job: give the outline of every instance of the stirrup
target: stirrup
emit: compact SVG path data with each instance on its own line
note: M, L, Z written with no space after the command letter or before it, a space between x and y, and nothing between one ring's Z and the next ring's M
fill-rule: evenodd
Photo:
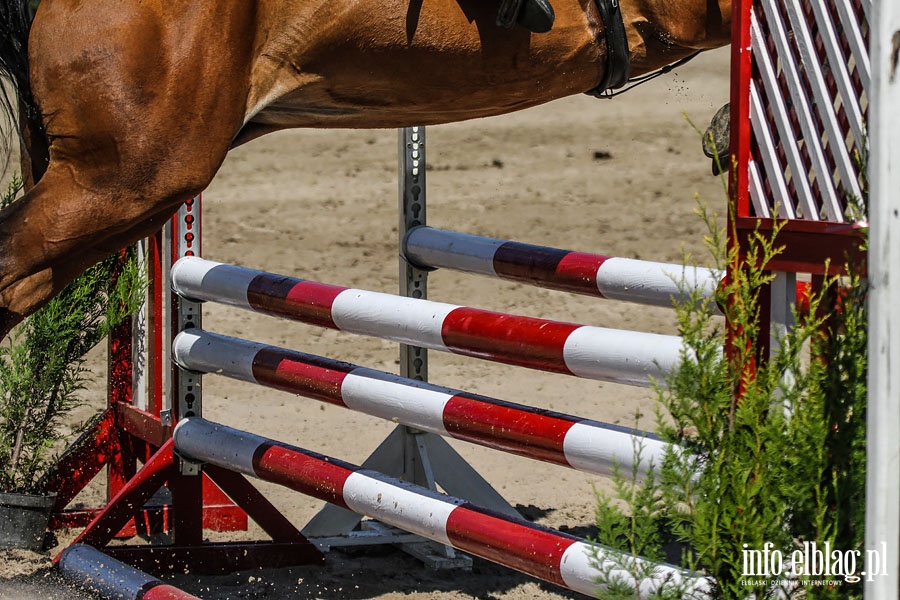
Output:
M497 25L504 28L510 28L514 25L518 24L535 33L543 33L548 31L552 28L555 18L555 14L549 0L501 0L496 20Z

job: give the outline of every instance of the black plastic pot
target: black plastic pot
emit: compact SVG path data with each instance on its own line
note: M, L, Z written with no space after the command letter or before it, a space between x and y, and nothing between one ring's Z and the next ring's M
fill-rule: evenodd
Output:
M0 548L16 548L41 551L45 532L47 528L50 512L53 506L56 494L42 495L37 495L14 493L0 493Z

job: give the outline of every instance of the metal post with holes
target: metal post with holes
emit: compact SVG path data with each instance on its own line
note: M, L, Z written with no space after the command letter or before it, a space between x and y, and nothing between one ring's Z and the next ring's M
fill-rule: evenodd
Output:
M412 228L426 224L426 210L425 127L411 127L399 129L399 205L400 273L400 296L427 299L427 271L410 264L406 258L402 245L407 232ZM428 358L427 349L401 344L400 349L400 376L422 381L428 381Z
M422 299L427 299L427 272L408 262L403 246L406 234L411 228L426 225L426 144L424 127L409 127L398 130L399 228L399 292L401 296ZM427 433L404 426L397 429L402 432L404 461L402 478L433 490L438 489L426 444ZM405 550L431 566L448 568L471 567L471 559L458 555L454 549L425 541L403 544ZM428 353L427 349L400 343L400 376L423 381L428 381Z
M172 224L173 230L172 262L186 256L200 256L200 234L201 222L200 197L186 201L179 210ZM189 417L202 415L201 374L176 368L173 384L174 399L173 404L174 415L178 420ZM201 326L201 304L172 294L172 318L171 339L181 331ZM200 473L199 465L188 461L180 460L180 468L183 475L194 475Z
M174 506L172 518L175 544L195 546L202 543L204 494L201 464L176 456L179 476L171 478L168 483ZM172 264L183 256L200 256L200 198L196 197L182 204L171 223L171 245L167 254L170 258L165 267L166 283L170 282ZM171 370L172 376L170 383L171 403L167 424L173 425L182 419L194 416L202 416L201 375L176 367ZM167 357L171 358L171 345L175 335L184 330L201 326L201 308L199 303L178 296L169 287L170 325L166 343Z

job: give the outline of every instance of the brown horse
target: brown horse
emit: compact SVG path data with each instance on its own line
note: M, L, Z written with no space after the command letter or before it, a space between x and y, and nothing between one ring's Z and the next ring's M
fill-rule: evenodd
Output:
M17 87L19 110L27 194L0 213L0 336L43 304L89 265L156 230L184 201L207 187L231 147L272 131L296 127L388 128L449 122L510 112L611 84L629 69L637 77L701 50L726 45L730 38L731 0L553 0L557 20L549 33L532 34L523 28L503 29L495 25L496 2L481 0L223 0L211 3L180 0L43 0L32 23L25 0L0 0L0 66Z

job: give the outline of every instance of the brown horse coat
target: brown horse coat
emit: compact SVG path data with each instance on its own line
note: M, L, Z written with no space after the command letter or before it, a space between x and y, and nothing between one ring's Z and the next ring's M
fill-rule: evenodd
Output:
M0 213L0 336L50 298L89 265L157 229L181 202L206 188L231 147L268 132L289 127L381 128L432 124L507 113L595 88L607 67L605 29L594 0L553 0L557 19L551 33L532 34L522 28L502 29L494 25L496 3L482 0L224 0L212 3L181 0L43 0L34 20L28 44L31 89L38 113L23 120L27 154L26 179L36 182L26 196ZM724 45L730 38L731 0L620 0L629 45L632 75L640 75L700 50ZM18 0L0 0L8 17Z

